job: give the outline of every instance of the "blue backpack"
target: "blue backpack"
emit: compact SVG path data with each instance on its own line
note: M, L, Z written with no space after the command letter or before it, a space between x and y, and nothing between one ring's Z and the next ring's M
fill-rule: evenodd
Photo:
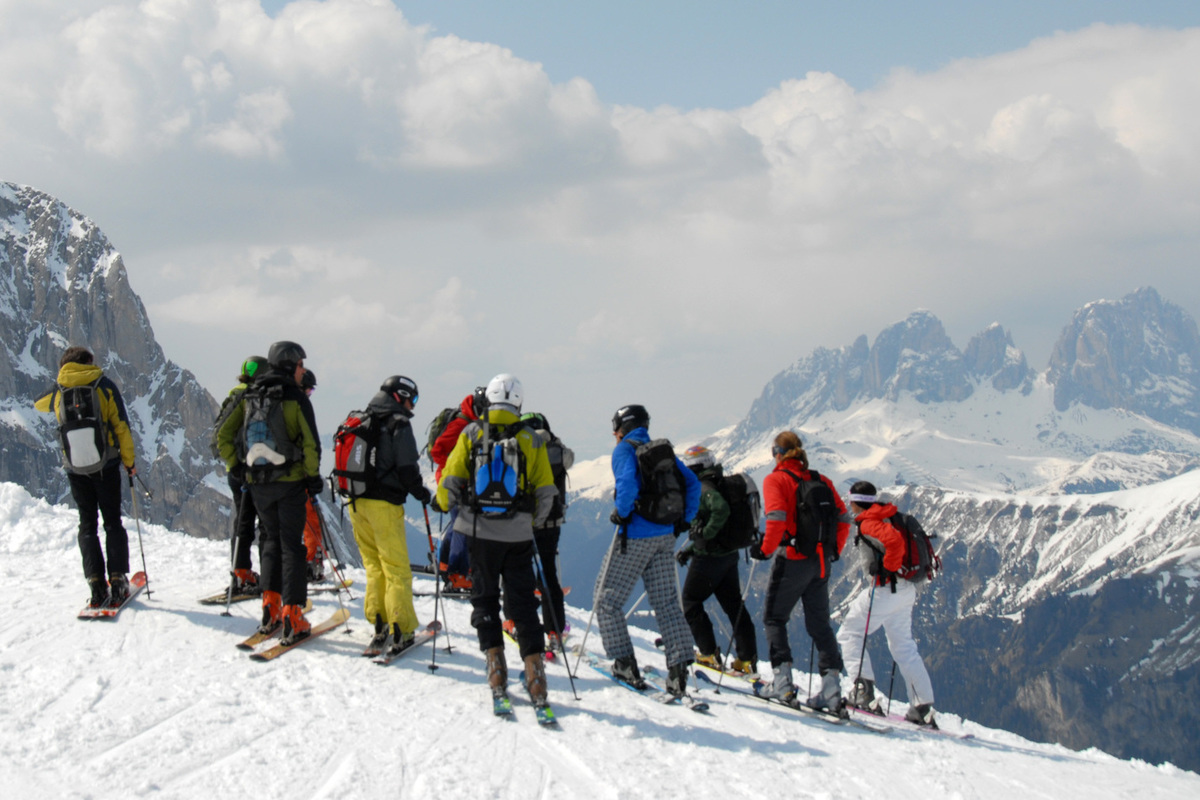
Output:
M468 485L468 504L476 514L488 519L508 519L520 512L533 510L533 499L523 487L523 476L525 472L525 455L515 436L523 427L519 422L504 428L504 438L493 440L489 425L483 425L483 435L472 444L470 461L472 472Z

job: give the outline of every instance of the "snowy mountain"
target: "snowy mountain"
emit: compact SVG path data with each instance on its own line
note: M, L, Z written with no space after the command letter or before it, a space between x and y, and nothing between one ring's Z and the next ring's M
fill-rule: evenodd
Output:
M939 535L947 571L920 603L915 626L943 707L1035 738L1200 767L1194 748L1200 725L1200 596L1195 593L1200 545L1200 440L1194 428L1200 353L1193 319L1146 288L1117 301L1090 303L1064 329L1047 370L1034 374L1004 328L993 324L959 352L934 316L920 311L883 331L871 345L865 336L838 350L818 349L769 381L743 421L704 440L730 471L748 471L761 481L771 465L770 441L780 429L799 431L813 464L845 491L854 480L868 479ZM563 554L564 581L589 573L613 534L607 521L612 484L607 457L575 465L570 523L579 531ZM841 609L864 586L851 554L838 568L832 595ZM766 576L756 574L750 603L760 603ZM797 654L807 650L802 631L793 643Z
M228 618L195 602L223 579L228 553L223 545L144 525L152 595L135 601L116 623L77 622L73 615L87 593L78 572L73 511L32 498L21 487L0 483L0 550L14 600L0 614L5 646L0 650L0 701L8 713L0 732L0 781L19 797L131 797L212 798L252 794L258 798L403 796L407 797L592 798L790 796L798 790L844 798L958 796L1007 799L1015 795L1185 797L1200 793L1200 777L1175 767L1120 760L1095 749L1075 753L1061 746L1036 744L945 712L943 727L975 736L968 740L897 730L885 736L826 724L731 693L702 693L712 710L705 716L636 696L584 666L575 679L576 701L564 667L549 666L549 690L560 721L559 730L540 729L517 687L514 721L493 718L466 604L447 601L442 616L450 633L435 653L429 645L383 669L358 656L370 635L361 613L362 572L352 570L351 624L266 665L252 662L232 645L254 627L257 609L238 604ZM642 663L662 665L648 635L634 635ZM317 595L311 617L319 621L338 608L337 599ZM587 609L568 609L578 639L587 621ZM422 623L434 616L433 598L417 598ZM509 651L510 676L516 674L517 656ZM600 646L593 630L588 649Z
M94 222L54 198L28 187L0 182L0 341L8 357L0 360L0 479L17 482L39 495L56 500L70 497L66 479L61 467L53 416L34 411L33 402L53 387L61 353L71 343L90 347L98 363L120 388L129 412L140 474L154 495L138 505L145 518L199 535L227 537L225 483L214 474L215 463L207 449L207 436L218 405L190 372L168 360L156 342L144 307L130 285L122 258Z

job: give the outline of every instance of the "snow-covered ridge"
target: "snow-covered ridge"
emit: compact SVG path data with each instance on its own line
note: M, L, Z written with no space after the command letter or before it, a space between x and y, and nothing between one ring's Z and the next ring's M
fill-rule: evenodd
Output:
M780 797L806 785L838 797L927 796L932 788L942 795L1006 799L1034 787L1048 796L1186 797L1200 793L1200 777L1181 769L1035 743L943 713L944 727L974 733L968 742L901 731L883 737L804 719L728 692L706 695L712 714L699 715L642 699L584 667L576 678L577 702L561 665L548 667L549 687L561 730L541 730L517 687L515 722L492 718L467 604L447 601L444 614L453 652L440 643L436 672L429 671L430 647L382 669L357 656L370 634L361 616L362 573L353 569L352 632L330 634L270 664L256 664L232 646L256 624L257 608L236 604L229 619L195 603L219 584L229 561L227 546L142 524L153 595L135 602L116 623L78 622L73 616L86 594L74 541L75 512L36 500L13 484L0 484L0 546L11 599L0 612L4 646L0 650L0 697L8 723L0 728L0 778L15 796L69 798L129 796L200 798L242 796L252 784L254 797L270 800L305 795L351 799L385 796L530 798ZM648 634L633 632L642 663L662 665ZM336 599L318 594L311 617L322 619L338 607ZM587 621L587 609L569 608L571 623L580 632ZM421 622L433 618L432 598L416 599ZM517 658L507 654L515 685Z

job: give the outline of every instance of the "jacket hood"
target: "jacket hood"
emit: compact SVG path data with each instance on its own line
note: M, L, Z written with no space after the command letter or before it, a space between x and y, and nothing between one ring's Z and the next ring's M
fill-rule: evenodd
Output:
M498 425L512 425L519 421L519 415L505 408L491 407L488 411L487 415L489 424Z
M867 520L885 520L890 518L898 513L898 509L892 503L877 503L864 511L855 518L855 521L860 523Z
M383 416L399 416L406 420L410 420L413 414L395 399L392 394L381 390L369 401L367 409L370 413Z
M719 464L714 465L697 473L697 477L702 480L707 480L713 482L719 482L723 476L723 466Z
M632 429L622 438L622 442L628 441L633 443L642 444L650 441L648 430L644 426Z
M75 387L89 384L101 377L103 373L102 369L94 364L81 364L73 362L61 366L56 382L66 387Z
M463 400L460 405L460 410L468 420L478 420L478 416L474 410L474 394L468 394Z

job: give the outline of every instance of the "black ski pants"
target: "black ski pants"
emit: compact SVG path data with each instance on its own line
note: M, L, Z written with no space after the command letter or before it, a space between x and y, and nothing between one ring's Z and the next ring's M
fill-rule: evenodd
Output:
M705 601L714 595L734 628L734 641L737 658L748 661L757 661L757 648L754 624L742 603L739 573L739 554L736 552L721 556L693 555L682 587L681 596L684 614L692 633L695 643L701 654L711 655L718 652L713 625L704 608Z
M230 474L227 479L233 496L234 506L234 528L235 546L234 569L252 569L251 552L255 537L255 527L258 517L249 485Z
M504 645L501 615L501 590L502 585L506 615L515 623L521 658L542 653L544 648L543 630L538 617L539 604L535 593L536 583L533 566L534 548L532 540L514 543L486 539L474 536L469 543L472 590L472 606L471 625L476 628L481 652Z
M80 475L67 472L71 493L79 512L78 544L82 555L83 569L86 578L104 577L106 573L105 553L107 553L107 574L126 574L129 570L129 554L128 535L121 518L121 462L115 457L100 472L90 475ZM100 548L98 515L102 518L106 536L105 547Z
M772 668L793 661L786 625L797 602L802 604L806 631L812 639L819 654L819 667L821 674L831 671L842 671L843 662L830 619L827 577L821 577L821 562L814 558L795 560L779 556L773 560L767 588L764 609L764 622Z
M307 598L307 554L304 539L308 495L303 483L296 481L280 481L262 484L251 484L251 495L261 522L261 563L260 582L264 590L281 593L283 605L304 605Z

